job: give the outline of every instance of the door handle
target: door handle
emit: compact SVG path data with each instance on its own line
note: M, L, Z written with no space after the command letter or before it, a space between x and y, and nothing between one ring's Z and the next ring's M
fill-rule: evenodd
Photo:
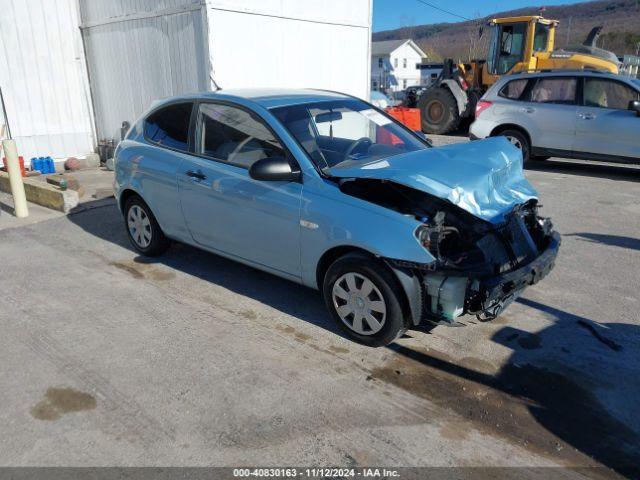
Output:
M533 113L535 112L535 108L529 107L523 107L521 110L522 112L527 113Z
M195 180L204 180L206 179L206 175L200 171L187 170L186 175L190 177Z
M578 114L579 118L586 120L592 120L596 118L596 116L595 114L587 113Z

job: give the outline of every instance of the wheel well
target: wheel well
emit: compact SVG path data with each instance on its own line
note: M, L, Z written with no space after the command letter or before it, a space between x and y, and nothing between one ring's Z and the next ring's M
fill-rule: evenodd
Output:
M361 253L375 260L377 257L369 251L353 246L340 246L336 247L333 247L323 254L318 263L316 270L316 282L319 290L322 292L323 287L324 277L331 264L344 255L351 253ZM392 271L392 276L396 279L401 295L400 301L402 309L405 315L405 318L409 318L410 314L409 300L408 299L407 294L399 281L398 282L396 276ZM384 262L381 262L385 267L391 270Z
M376 256L365 250L357 247L349 246L337 246L339 247L334 247L325 252L320 259L317 265L316 272L316 282L319 290L322 291L325 274L333 262L339 258L349 253L361 253L374 258Z
M119 203L121 211L124 213L124 208L127 201L127 200L133 196L140 196L133 190L129 189L125 189L121 194L120 197L120 201Z
M491 132L490 136L496 136L503 132L507 130L515 130L520 132L525 135L530 147L532 146L531 138L527 130L520 126L515 124L504 124L497 127Z

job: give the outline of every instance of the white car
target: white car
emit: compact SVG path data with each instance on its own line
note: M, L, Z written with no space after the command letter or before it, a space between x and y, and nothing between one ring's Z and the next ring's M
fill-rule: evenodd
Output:
M476 119L470 129L470 137L474 139L503 135L522 150L524 159L544 159L550 156L631 163L640 163L640 84L637 80L617 75L595 71L578 71L558 70L553 72L525 73L504 76L489 89L476 105Z

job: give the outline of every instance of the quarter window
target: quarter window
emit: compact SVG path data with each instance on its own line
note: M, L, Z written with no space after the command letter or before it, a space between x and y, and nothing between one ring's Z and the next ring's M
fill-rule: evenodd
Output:
M144 135L150 141L166 147L184 151L188 150L189 127L193 104L191 103L180 103L167 106L153 113L145 120L144 129Z
M531 101L537 103L568 104L575 104L576 88L577 82L576 78L563 77L561 78L540 78L531 91Z
M198 153L237 166L248 169L255 161L268 157L285 156L285 151L279 142L261 120L254 115L242 109L218 104L202 104L200 107L199 118L201 129Z
M510 99L515 100L519 99L524 91L527 85L528 81L527 79L520 79L518 80L514 80L509 82L500 90L499 95L502 97Z
M584 102L585 106L613 109L627 109L630 101L636 100L640 99L639 93L620 82L611 80L590 78L585 78L584 95Z

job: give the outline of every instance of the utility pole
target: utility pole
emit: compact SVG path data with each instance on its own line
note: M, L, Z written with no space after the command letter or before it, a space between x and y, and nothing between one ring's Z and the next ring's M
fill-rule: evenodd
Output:
M570 39L572 23L572 16L570 16L568 25L567 34L566 44L565 46L570 44Z

